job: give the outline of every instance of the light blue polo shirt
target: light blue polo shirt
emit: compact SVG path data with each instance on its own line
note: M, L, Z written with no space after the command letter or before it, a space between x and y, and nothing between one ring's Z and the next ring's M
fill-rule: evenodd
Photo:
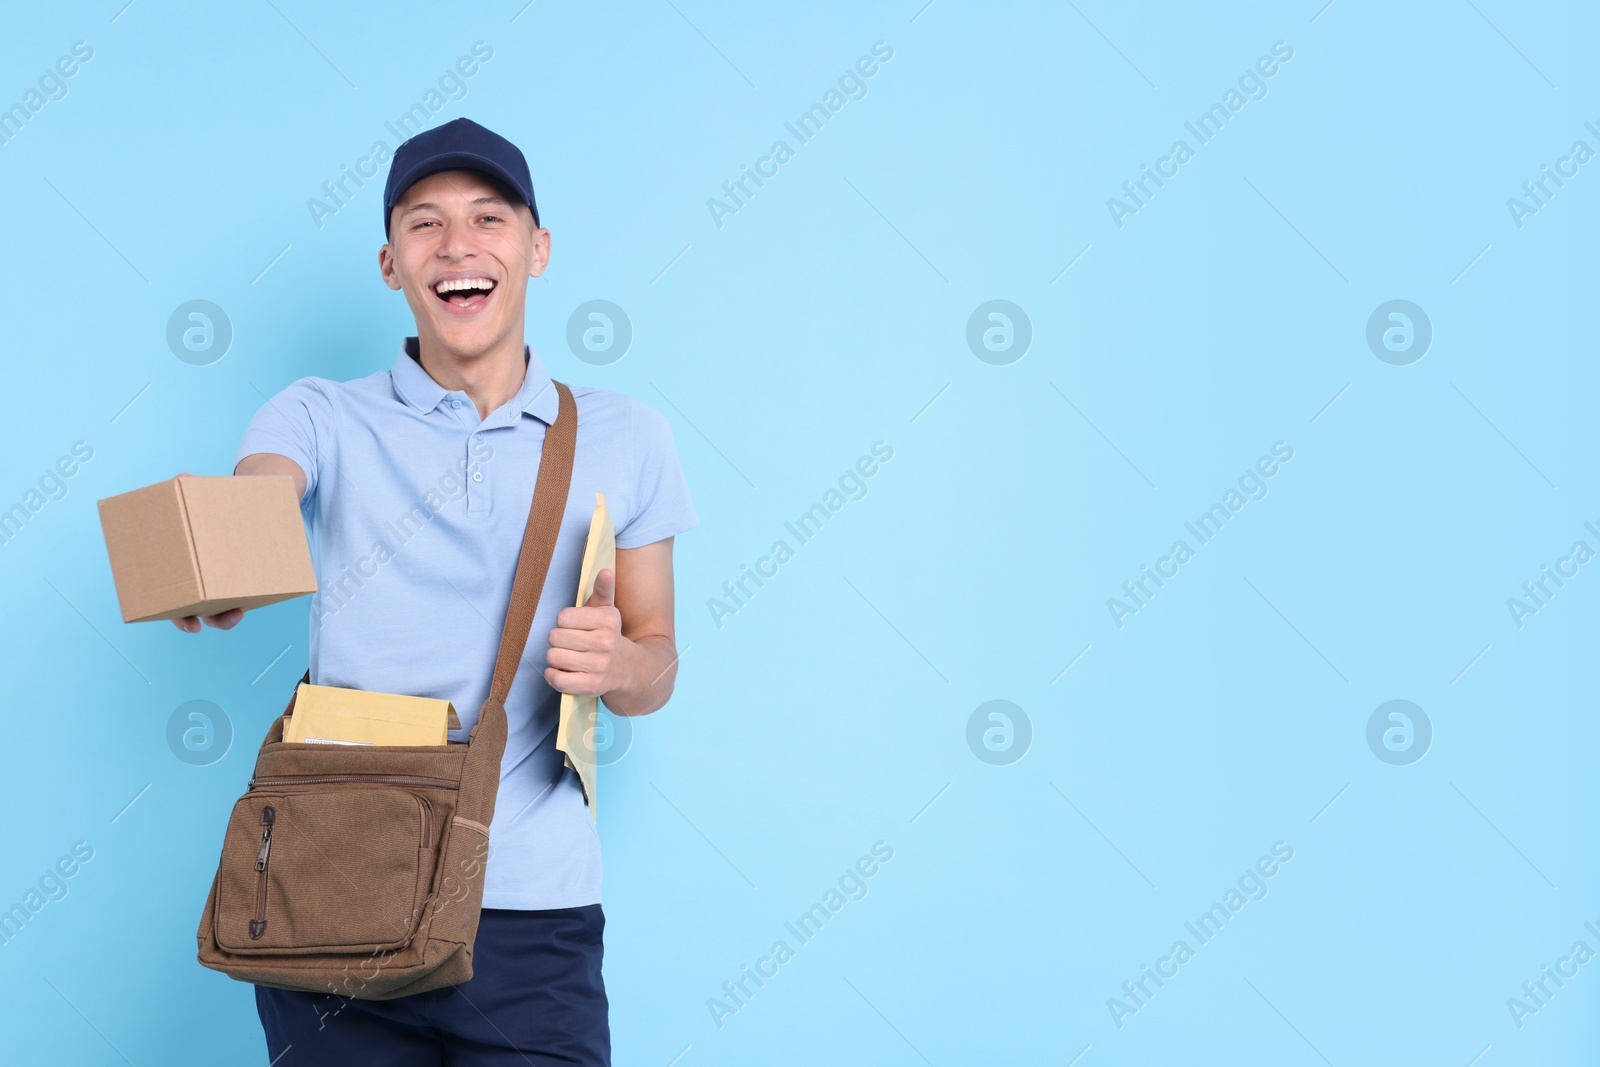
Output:
M301 502L320 590L311 599L309 659L311 683L449 699L463 722L451 739L465 739L488 692L548 425L556 419L559 399L539 356L525 345L526 377L515 396L481 422L466 392L445 390L416 361L417 339L409 336L389 369L345 383L311 376L294 381L260 408L243 435L235 460L260 451L288 456L304 469L308 486ZM483 906L516 909L565 908L601 902L600 846L578 779L555 746L560 694L544 681L548 635L561 608L572 605L596 492L604 493L620 549L636 548L692 529L698 524L667 420L653 408L612 390L572 385L579 417L574 468L561 531L524 654L506 702L509 730L491 833Z

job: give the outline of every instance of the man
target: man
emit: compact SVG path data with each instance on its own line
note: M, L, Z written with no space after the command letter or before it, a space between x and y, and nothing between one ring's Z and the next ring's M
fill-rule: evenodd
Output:
M414 136L395 152L385 192L386 237L378 261L385 284L403 292L417 324L388 369L350 382L303 377L278 393L252 419L238 448L235 475L287 474L294 480L313 545L320 587L312 602L310 666L312 683L450 699L463 720L451 739L465 739L488 692L547 427L556 419L559 399L542 362L523 342L526 287L548 264L551 234L540 225L526 160L511 142L464 118ZM256 986L270 1060L285 1067L307 1064L610 1064L607 1001L603 984L600 846L577 778L554 747L560 693L598 696L617 715L647 714L665 705L675 683L672 536L698 525L668 425L654 409L610 390L574 386L579 426L571 492L528 649L506 702L508 728L471 981L388 1001L358 1001ZM571 606L596 491L604 493L616 530L616 567L601 572L586 606ZM237 609L205 620L227 630L243 616ZM188 633L201 631L200 618L176 620Z

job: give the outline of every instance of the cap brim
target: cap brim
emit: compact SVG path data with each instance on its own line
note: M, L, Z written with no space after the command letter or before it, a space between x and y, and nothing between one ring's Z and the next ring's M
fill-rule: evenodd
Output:
M440 172L459 169L474 170L489 175L504 185L516 201L530 207L537 224L537 212L522 198L514 178L495 162L475 153L457 152L432 157L419 163L401 175L396 184L395 202L385 220L387 235L393 210L410 187L427 177Z

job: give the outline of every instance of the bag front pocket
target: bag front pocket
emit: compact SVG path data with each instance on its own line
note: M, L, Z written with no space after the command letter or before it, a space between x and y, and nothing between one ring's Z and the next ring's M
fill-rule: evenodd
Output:
M225 837L214 920L216 942L230 952L267 954L362 953L402 946L414 937L423 917L423 899L432 877L438 834L435 814L426 797L396 785L308 786L301 783L266 784L260 781L235 805Z

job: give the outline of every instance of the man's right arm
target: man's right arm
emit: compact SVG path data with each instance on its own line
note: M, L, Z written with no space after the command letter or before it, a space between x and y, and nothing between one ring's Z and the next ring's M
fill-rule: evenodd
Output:
M234 470L234 475L290 475L294 481L297 501L304 499L307 483L306 474L298 462L286 456L273 453L260 452L248 455L239 461Z
M289 475L294 481L297 501L304 498L307 482L306 474L298 462L286 456L272 453L252 453L239 461L233 472L236 476L261 475ZM219 614L203 617L203 623L219 629L231 629L242 619L245 609L236 608ZM190 616L171 620L179 629L191 633L199 633L202 628L202 616Z

